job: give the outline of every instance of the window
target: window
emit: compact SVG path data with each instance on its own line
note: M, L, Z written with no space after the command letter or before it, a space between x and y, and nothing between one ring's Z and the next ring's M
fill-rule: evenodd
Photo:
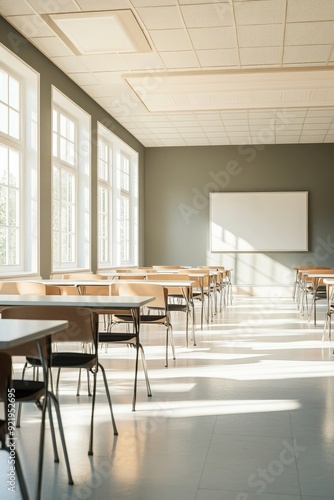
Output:
M111 259L111 250L112 218L112 147L106 139L101 138L98 143L98 238L99 262L101 266L108 266Z
M2 275L11 275L36 274L38 270L38 214L37 195L38 173L38 77L33 70L16 58L4 48L0 46L0 198L0 271Z
M124 143L104 126L98 123L98 243L99 269L105 269L112 266L127 265L137 265L138 261L138 154Z
M53 131L52 145L53 159L53 271L72 270L89 268L90 243L89 204L89 135L90 131L89 120L86 114L67 98L54 88L53 94L54 98L52 127Z

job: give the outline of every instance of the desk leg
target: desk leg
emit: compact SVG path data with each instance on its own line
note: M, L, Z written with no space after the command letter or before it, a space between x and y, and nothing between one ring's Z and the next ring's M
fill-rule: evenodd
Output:
M135 371L134 388L132 406L132 411L136 411L135 410L137 391L137 383L139 355L140 343L139 334L140 312L139 308L135 308L131 310L136 337L136 350Z

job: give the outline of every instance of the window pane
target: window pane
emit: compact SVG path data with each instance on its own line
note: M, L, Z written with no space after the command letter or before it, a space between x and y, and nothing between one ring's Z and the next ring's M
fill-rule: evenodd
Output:
M20 85L18 81L12 77L9 77L9 106L13 108L18 111L19 111L20 107Z
M9 151L7 147L0 146L0 184L8 184L8 157Z
M3 226L7 225L7 206L8 192L8 188L0 185L0 225Z
M53 116L52 120L53 126L53 131L56 132L58 131L58 113L54 108L53 111Z
M8 104L8 74L1 70L0 71L0 101L2 101L4 103Z
M21 138L20 137L20 116L18 112L12 109L9 109L9 135L17 139Z
M8 194L8 222L9 226L19 226L19 194L18 190L14 189L9 189Z
M10 149L9 152L9 178L8 182L10 186L19 187L20 185L20 167L19 162L20 158L18 152Z
M8 134L8 107L2 103L0 101L0 131L4 133Z
M6 265L7 261L7 249L6 244L8 240L7 235L7 229L3 227L0 227L0 265L2 266Z
M56 133L54 131L52 138L52 152L53 156L57 157L59 156L58 147L57 137L58 137Z
M67 120L65 116L62 114L60 114L60 134L62 137L66 137L67 124Z
M9 229L8 232L8 264L11 265L18 265L19 263L19 233L18 229Z
M66 140L64 138L60 138L60 156L59 154L60 159L66 162L67 158L66 144Z

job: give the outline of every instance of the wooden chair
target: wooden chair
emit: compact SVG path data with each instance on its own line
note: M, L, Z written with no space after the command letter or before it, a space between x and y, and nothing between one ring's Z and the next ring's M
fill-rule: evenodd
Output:
M172 286L166 286L168 293L168 308L170 313L177 312L182 312L186 314L186 348L189 344L189 322L192 321L192 338L194 346L196 345L195 328L195 320L194 305L192 295L192 289L183 287L177 287L170 285ZM187 274L171 273L152 273L147 276L146 280L149 281L192 281L191 277Z
M328 340L332 341L331 340L331 319L334 312L334 285L332 284L326 284L327 307L324 325L323 336L322 340L325 340L326 334L328 331Z
M170 314L168 306L168 290L163 286L146 282L132 284L128 283L116 283L112 285L113 295L130 296L154 296L155 300L151 302L147 305L147 313L141 313L140 318L140 324L147 324L164 326L166 330L165 355L165 366L168 367L168 355L169 335L172 349L173 359L175 359L175 348L172 325L170 321ZM133 319L131 315L118 314L114 316L114 322L122 322L133 323Z

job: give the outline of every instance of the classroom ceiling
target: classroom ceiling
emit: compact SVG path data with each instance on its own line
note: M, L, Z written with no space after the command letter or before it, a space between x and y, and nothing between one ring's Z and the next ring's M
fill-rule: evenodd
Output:
M326 143L334 141L334 0L328 0L24 0L0 0L0 14L141 142L145 147L301 143Z

